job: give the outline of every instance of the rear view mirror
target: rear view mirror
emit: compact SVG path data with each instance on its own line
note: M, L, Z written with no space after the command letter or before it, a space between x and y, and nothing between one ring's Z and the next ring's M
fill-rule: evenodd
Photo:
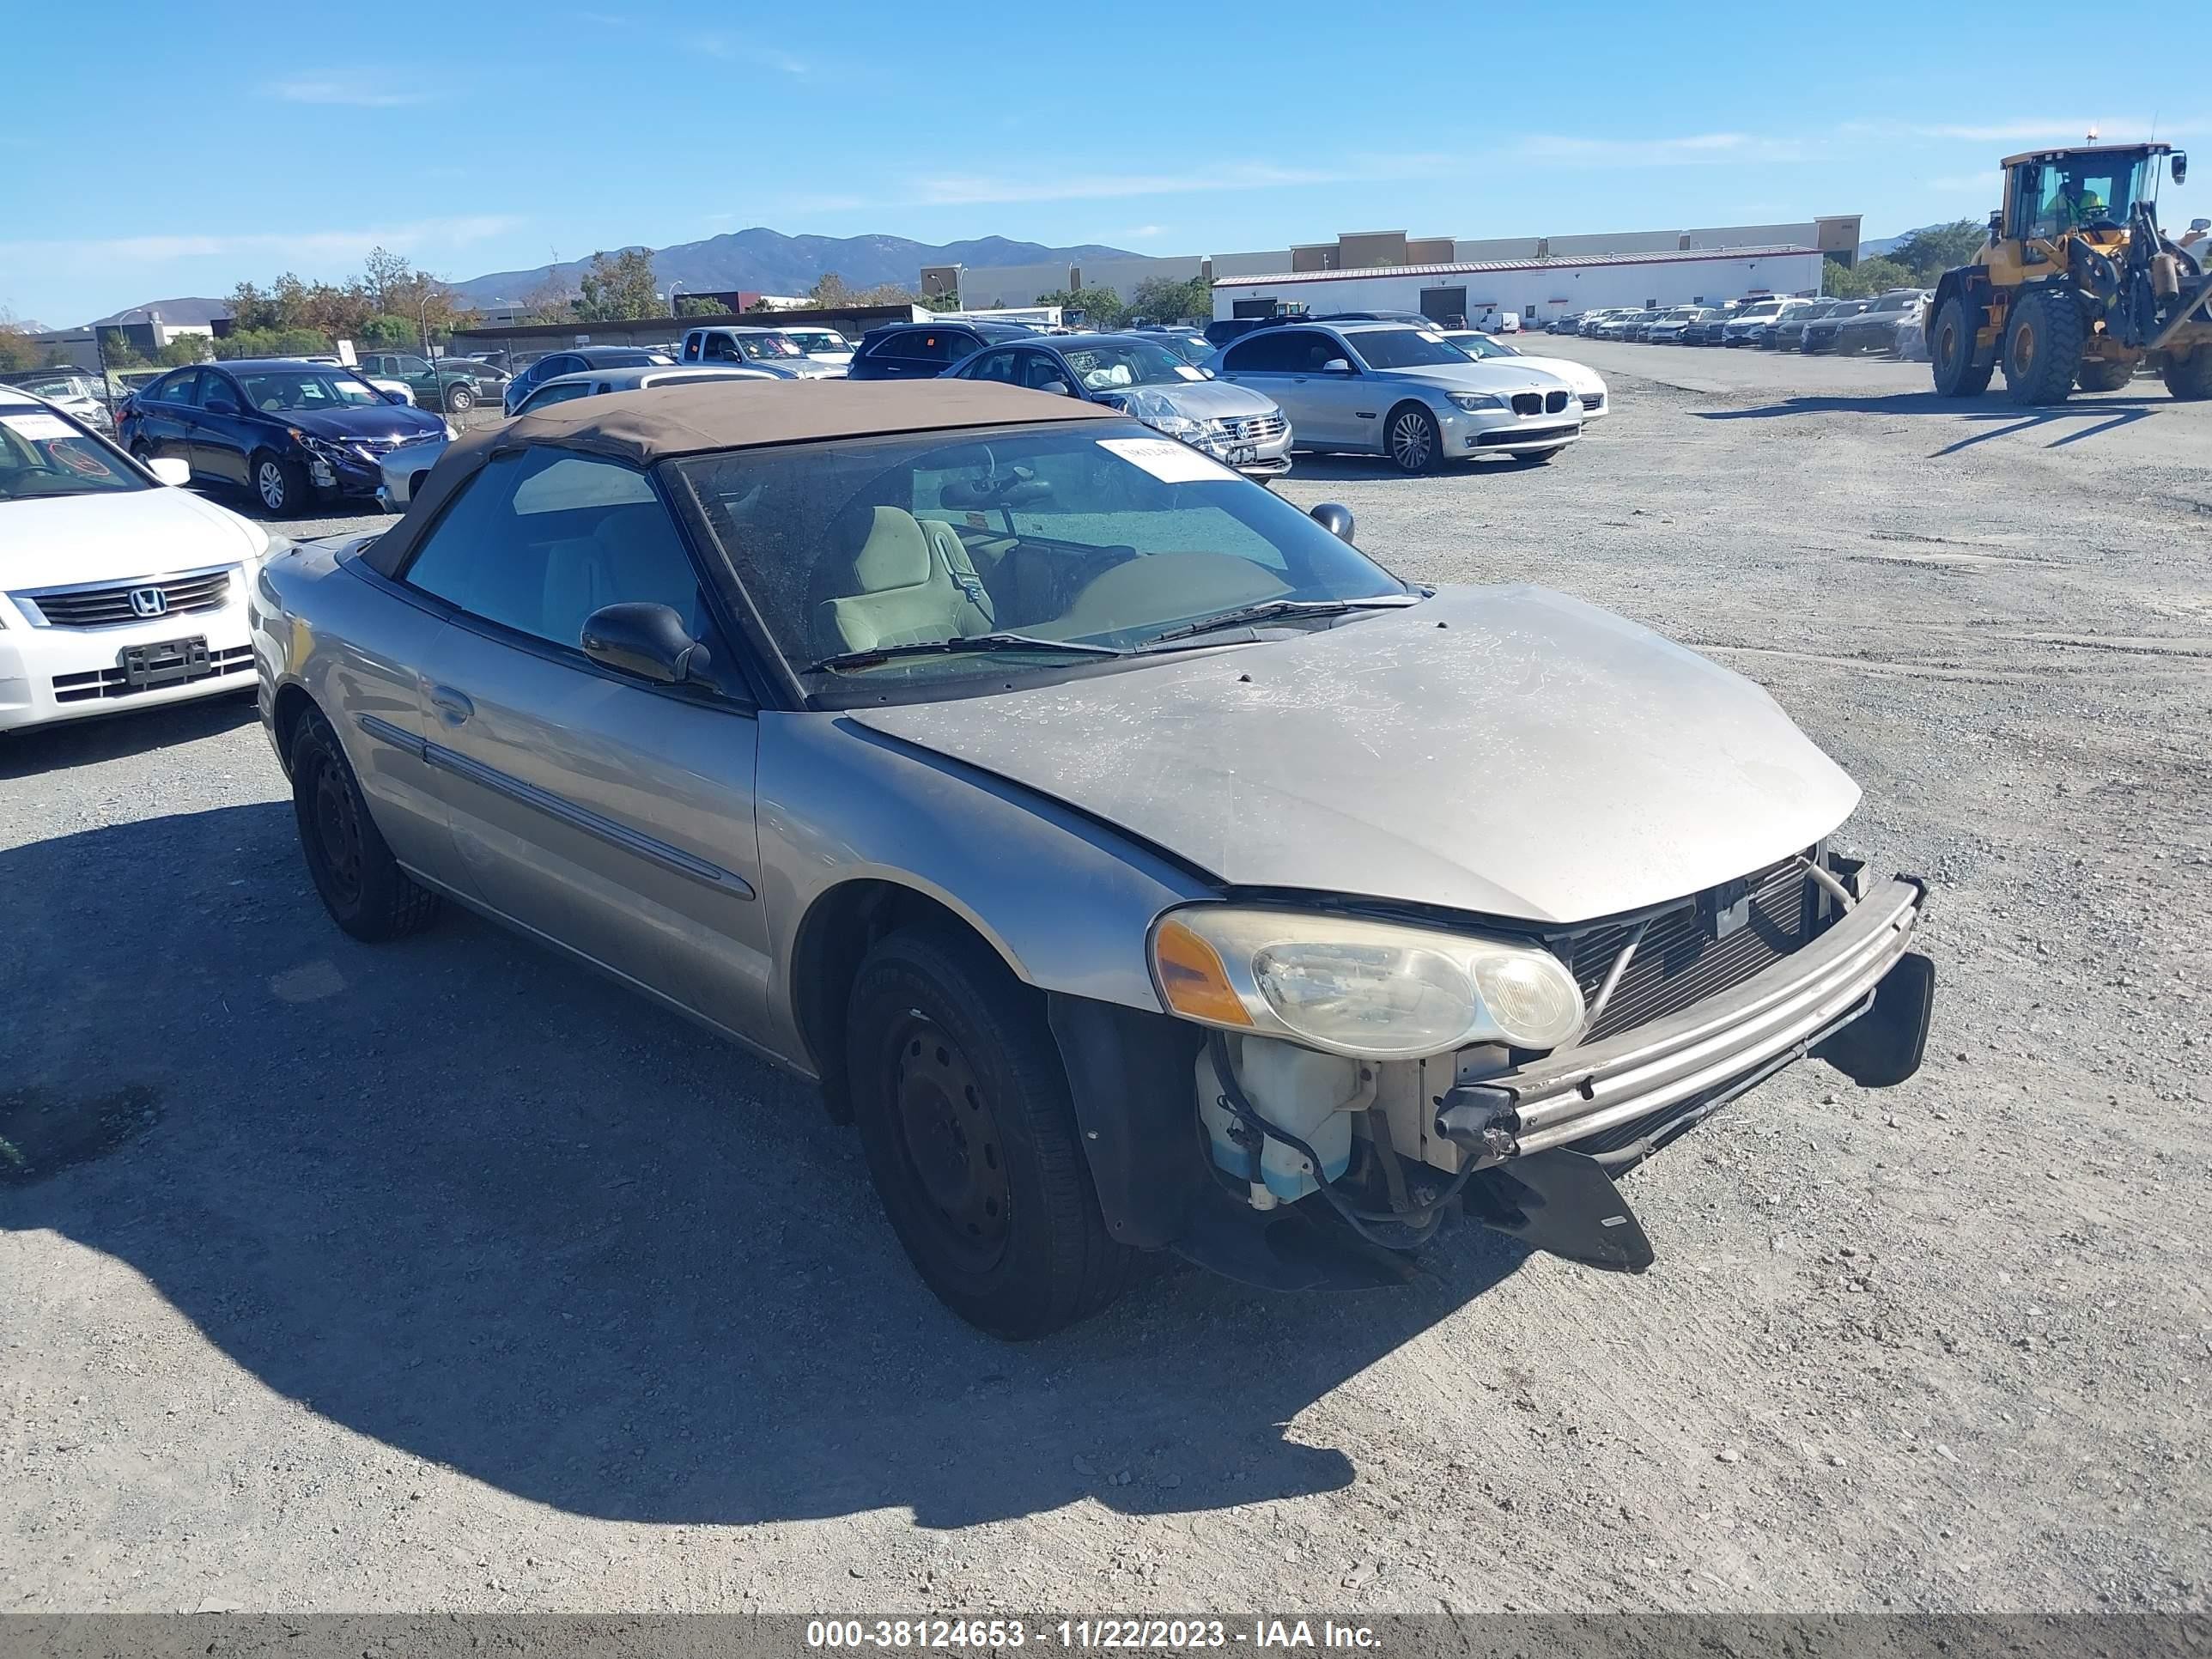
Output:
M166 486L181 487L190 483L191 470L188 462L181 459L171 457L156 457L148 462L149 470L160 483Z
M1322 502L1311 508L1309 514L1316 523L1342 541L1351 544L1353 534L1353 514L1346 506L1334 502Z
M704 678L711 659L707 647L691 637L679 615L671 607L659 604L629 602L605 606L589 615L581 630L580 648L593 662L659 684L676 684Z
M2170 160L2170 172L2173 183L2178 186L2185 183L2187 173L2187 157L2185 152L2172 152Z

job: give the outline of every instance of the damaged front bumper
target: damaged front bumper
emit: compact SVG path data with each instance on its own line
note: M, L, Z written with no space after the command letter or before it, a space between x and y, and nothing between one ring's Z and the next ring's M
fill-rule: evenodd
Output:
M1927 897L1924 883L1899 876L1880 884L1815 939L1758 975L1677 1013L1448 1091L1437 1115L1437 1131L1483 1165L1575 1145L1624 1126L1648 1122L1648 1134L1601 1158L1607 1164L1620 1164L1701 1116L1820 1045L1876 1007L1877 991L1902 963L1906 970L1881 1023L1888 1042L1838 1048L1847 1071L1869 1083L1899 1081L1917 1068L1925 1040L1932 980L1921 957L1905 962Z

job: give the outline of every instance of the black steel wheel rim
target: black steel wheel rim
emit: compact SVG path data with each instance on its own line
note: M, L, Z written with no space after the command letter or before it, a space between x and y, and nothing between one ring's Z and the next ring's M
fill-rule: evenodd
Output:
M360 821L352 793L327 759L318 767L314 781L312 817L320 859L333 893L342 902L349 902L360 897L362 849Z
M951 1261L963 1272L983 1273L996 1266L1005 1253L1010 1235L1010 1192L998 1125L974 1069L955 1040L943 1028L915 1010L900 1021L894 1034L890 1100L898 1150L920 1200L919 1210Z

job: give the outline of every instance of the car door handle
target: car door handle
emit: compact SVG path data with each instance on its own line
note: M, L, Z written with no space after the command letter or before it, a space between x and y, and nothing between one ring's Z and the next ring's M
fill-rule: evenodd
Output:
M448 726L458 726L466 722L474 714L473 702L457 689L441 685L431 688L429 700L441 723Z

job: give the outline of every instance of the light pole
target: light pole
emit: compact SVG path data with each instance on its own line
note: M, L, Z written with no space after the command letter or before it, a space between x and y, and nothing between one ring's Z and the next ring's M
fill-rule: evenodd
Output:
M669 291L670 314L672 319L681 315L678 303L682 284L678 281L672 281Z

